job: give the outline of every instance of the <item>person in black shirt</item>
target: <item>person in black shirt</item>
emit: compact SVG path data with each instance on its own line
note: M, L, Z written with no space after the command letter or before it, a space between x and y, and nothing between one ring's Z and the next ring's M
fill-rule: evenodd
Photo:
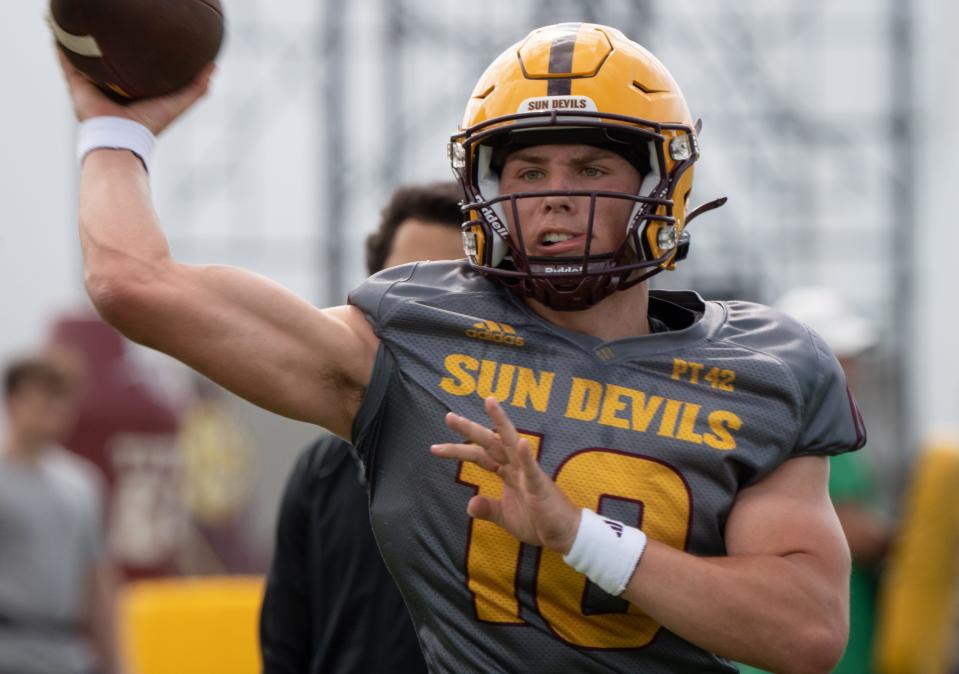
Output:
M380 556L370 527L367 495L349 444L334 435L323 435L303 451L295 465L283 494L276 536L276 543L260 618L260 637L264 674L335 672L339 673L426 672L426 667L405 605ZM454 182L399 188L384 209L379 228L366 240L368 273L419 259L449 259L462 257L460 194Z

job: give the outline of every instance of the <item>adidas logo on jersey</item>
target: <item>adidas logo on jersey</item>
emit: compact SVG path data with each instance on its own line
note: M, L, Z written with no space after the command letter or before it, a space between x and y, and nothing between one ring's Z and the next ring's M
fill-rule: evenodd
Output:
M515 330L511 325L486 320L477 322L465 331L466 336L476 339L513 346L521 347L525 344L525 340L521 336L517 335Z

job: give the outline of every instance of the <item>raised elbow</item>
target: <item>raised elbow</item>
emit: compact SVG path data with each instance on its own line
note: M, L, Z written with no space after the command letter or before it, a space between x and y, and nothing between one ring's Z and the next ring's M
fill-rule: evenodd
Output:
M122 311L123 307L128 304L133 293L129 283L126 283L122 275L116 271L108 270L100 270L92 271L88 269L85 274L84 280L87 293L95 308L107 322L111 322L110 317Z
M119 267L108 269L86 270L84 279L86 291L99 315L108 323L129 337L138 341L137 329L149 311L150 303L149 293L152 284L145 270L125 270Z
M115 275L86 269L84 276L84 283L87 294L97 311L103 314L105 309L113 304L117 294L118 283L119 279Z

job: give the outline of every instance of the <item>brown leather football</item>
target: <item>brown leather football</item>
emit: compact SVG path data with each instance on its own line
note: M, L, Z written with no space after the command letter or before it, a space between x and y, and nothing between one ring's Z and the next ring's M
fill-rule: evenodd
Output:
M71 63L103 89L119 100L135 100L172 92L188 84L219 51L224 31L224 19L220 0L50 0L49 21L60 47Z

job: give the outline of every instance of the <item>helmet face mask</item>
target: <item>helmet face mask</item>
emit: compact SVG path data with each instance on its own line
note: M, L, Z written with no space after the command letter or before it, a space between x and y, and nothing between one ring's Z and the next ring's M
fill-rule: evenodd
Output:
M698 142L683 97L663 66L650 54L614 29L588 24L564 24L539 29L500 56L480 79L466 112L462 130L450 140L450 162L465 191L464 246L473 269L492 276L518 294L559 310L581 309L597 303L616 290L628 288L673 265L689 245L685 232L686 202L692 183L692 165L698 158ZM518 148L558 144L593 145L619 154L639 171L642 183L635 193L593 190L529 191L500 194L500 171L507 153ZM581 255L532 257L519 213L524 200L560 196L587 202L586 246ZM598 205L609 200L628 201L630 214L622 224L624 234L621 245L611 252L593 253L590 249ZM555 73L557 48L569 54L568 72ZM536 64L549 64L549 73L536 73Z

